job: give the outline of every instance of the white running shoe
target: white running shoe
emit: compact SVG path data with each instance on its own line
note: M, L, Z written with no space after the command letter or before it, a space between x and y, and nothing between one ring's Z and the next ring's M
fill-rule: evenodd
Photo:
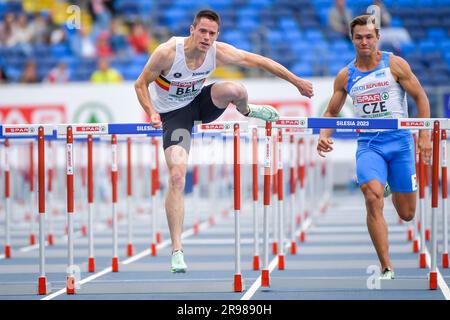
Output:
M395 276L394 271L389 268L385 268L382 273L380 277L380 280L391 280L395 278Z
M184 261L184 257L183 252L182 250L177 250L172 253L171 264L171 272L174 273L185 273L187 269L187 267Z
M269 122L277 121L279 118L279 114L277 110L272 106L268 105L260 105L248 104L248 106L250 110L249 114L247 116L261 119L265 121L271 121Z

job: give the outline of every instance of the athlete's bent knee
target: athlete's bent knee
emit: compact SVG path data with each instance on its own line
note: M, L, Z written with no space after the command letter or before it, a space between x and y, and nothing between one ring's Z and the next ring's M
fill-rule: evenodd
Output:
M231 82L227 82L226 84L227 88L227 92L232 98L232 100L239 100L244 98L247 96L247 92L245 86L240 83Z

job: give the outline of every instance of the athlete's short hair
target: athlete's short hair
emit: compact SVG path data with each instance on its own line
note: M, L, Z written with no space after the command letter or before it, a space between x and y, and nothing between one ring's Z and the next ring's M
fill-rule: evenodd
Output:
M192 24L195 28L200 19L202 18L206 18L213 21L217 23L220 29L221 21L220 16L215 12L211 10L202 10L198 12L197 13Z
M353 37L354 27L358 25L362 26L365 25L372 25L375 29L376 34L378 37L379 33L379 30L375 16L371 15L362 15L355 17L350 23L350 36L353 40Z

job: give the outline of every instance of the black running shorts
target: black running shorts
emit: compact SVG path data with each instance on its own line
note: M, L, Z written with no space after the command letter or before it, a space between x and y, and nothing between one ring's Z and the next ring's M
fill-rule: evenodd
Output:
M163 129L163 146L164 150L173 145L178 145L184 148L189 153L191 141L192 128L193 128L195 122L209 123L215 120L221 116L225 110L215 106L212 100L211 93L212 84L202 88L201 93L197 95L195 99L185 107L165 113L160 113Z

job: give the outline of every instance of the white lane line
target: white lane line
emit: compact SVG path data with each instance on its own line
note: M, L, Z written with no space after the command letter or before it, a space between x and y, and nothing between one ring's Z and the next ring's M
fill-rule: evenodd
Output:
M252 297L261 286L261 276L259 276L247 291L242 297L240 300L250 300ZM301 226L297 231L296 234L301 231L305 231L311 226L312 222L311 218L307 218ZM269 275L274 269L278 264L278 256L275 256L273 260L270 262L269 267ZM291 243L288 240L285 246L285 250L289 248Z
M446 300L450 300L450 290L438 268L436 268L437 273L438 277L438 284ZM429 252L427 248L425 246L426 262L428 267L431 271L431 257Z
M87 283L111 272L112 272L112 267L109 267L84 279L79 282L80 285ZM121 263L127 265L149 255L150 253L150 249L147 249L126 260ZM66 293L66 287L58 291L50 294L40 300L50 300L62 294ZM193 227L182 233L182 239L193 235L194 233ZM205 221L199 225L199 230L208 229L210 225L209 221ZM167 240L157 245L157 249L161 249L171 244L171 241ZM214 218L218 222L223 219L222 215L217 214Z

